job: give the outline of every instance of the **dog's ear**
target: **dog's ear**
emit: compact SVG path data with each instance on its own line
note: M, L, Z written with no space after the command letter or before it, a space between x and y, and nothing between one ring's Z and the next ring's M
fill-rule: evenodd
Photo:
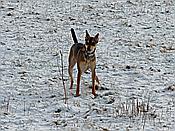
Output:
M95 37L94 37L96 42L100 41L99 40L99 33L97 33Z
M89 38L90 36L87 30L86 29L86 33L85 40Z

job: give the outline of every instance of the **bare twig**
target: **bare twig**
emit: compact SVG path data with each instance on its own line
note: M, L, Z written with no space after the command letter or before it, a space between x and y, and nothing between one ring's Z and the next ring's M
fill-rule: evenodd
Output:
M61 64L61 74L62 82L64 90L65 104L67 103L67 99L66 86L64 80L64 76L63 78L64 74L64 70L63 59L63 55L61 50L60 50Z
M6 109L7 107L7 112L9 112L10 99L10 97L9 95L7 102L7 106Z

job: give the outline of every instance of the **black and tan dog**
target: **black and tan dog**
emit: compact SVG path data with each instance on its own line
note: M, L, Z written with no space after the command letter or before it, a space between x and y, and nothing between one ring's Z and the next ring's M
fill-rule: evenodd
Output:
M69 65L68 70L71 81L70 85L70 89L72 89L73 83L73 77L72 72L73 74L73 68L76 63L77 63L78 73L77 77L77 81L76 96L79 96L80 84L80 79L82 74L89 69L91 70L92 74L92 93L94 96L96 95L95 90L95 82L96 80L99 85L99 81L97 76L96 75L96 70L95 72L96 66L96 58L95 54L96 50L96 46L99 40L99 33L97 33L94 37L90 36L87 30L86 29L85 44L79 43L78 42L74 29L71 29L71 33L73 38L74 43L71 48L70 50L69 57Z

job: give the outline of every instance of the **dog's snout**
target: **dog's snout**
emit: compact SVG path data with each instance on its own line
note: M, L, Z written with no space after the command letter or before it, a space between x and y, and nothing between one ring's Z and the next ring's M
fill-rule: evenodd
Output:
M87 48L88 51L91 51L91 49L89 45Z

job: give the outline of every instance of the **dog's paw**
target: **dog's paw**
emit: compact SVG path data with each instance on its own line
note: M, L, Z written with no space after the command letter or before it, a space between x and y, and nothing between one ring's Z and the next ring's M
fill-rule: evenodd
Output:
M95 90L97 90L101 87L99 85L95 85ZM92 85L90 85L89 88L92 89Z
M94 99L100 96L99 94L94 94L96 95L92 94L89 96L93 99Z
M74 95L74 97L79 97L80 95L81 94L78 94Z

